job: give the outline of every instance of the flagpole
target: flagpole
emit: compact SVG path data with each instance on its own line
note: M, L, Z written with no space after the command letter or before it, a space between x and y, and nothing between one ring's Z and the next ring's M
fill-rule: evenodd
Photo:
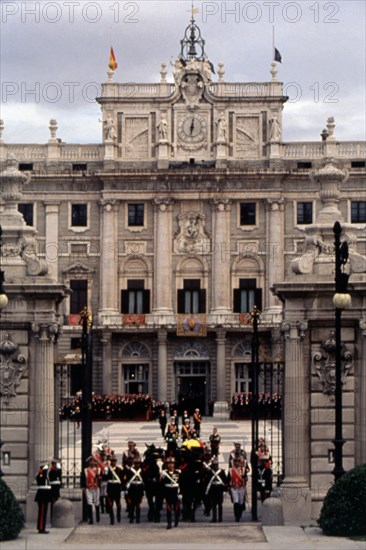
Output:
M273 55L272 59L275 60L275 27L273 24L272 29L272 57Z

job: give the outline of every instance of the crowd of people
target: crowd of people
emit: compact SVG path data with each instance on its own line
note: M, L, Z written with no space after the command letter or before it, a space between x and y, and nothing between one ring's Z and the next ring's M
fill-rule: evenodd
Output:
M232 502L235 521L239 522L246 507L247 497L246 487L250 468L246 453L239 442L235 440L226 469L219 466L221 436L215 426L206 443L201 438L202 417L199 409L195 409L193 417L185 410L181 417L174 408L168 420L164 408L160 411L159 422L163 439L166 444L165 448L147 444L144 451L138 449L134 441L129 441L127 448L119 458L107 442L99 443L94 452L87 460L81 473L80 482L87 508L89 524L99 523L102 513L108 514L111 525L122 522L122 508L124 499L129 523L141 523L141 504L145 496L148 508L147 521L160 523L162 510L165 502L167 528L177 527L180 520L195 522L198 508L202 508L204 516L211 517L211 522L222 522L224 493L229 493ZM53 504L59 498L62 481L61 465L53 458L51 465L41 465L37 477L38 527L39 533L46 533L47 508L49 503ZM258 487L262 502L269 497L272 489L272 471L269 450L264 440L260 440L257 453Z
M93 420L115 421L122 420L156 420L160 415L161 410L168 412L177 409L181 414L186 407L190 413L193 413L193 406L190 406L182 400L181 402L164 402L152 399L150 395L146 394L100 394L92 393L92 416ZM63 400L60 407L59 414L60 420L70 420L75 421L79 424L81 420L82 402L82 395L79 391L75 396ZM209 416L213 415L213 402L209 402Z
M280 394L268 392L260 392L258 395L257 406L258 404L258 417L264 419L281 419L282 401L282 397ZM231 420L248 419L252 417L253 406L256 402L251 392L247 392L245 393L234 393L231 404Z

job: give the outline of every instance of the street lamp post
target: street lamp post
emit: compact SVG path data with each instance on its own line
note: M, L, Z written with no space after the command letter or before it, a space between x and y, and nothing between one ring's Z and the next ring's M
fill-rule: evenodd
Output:
M341 245L340 238L343 229L338 221L334 225L333 230L335 237L335 286L336 292L333 298L333 302L335 307L335 438L333 441L335 449L334 452L334 465L333 474L336 482L345 473L343 466L343 446L345 442L342 433L342 365L341 320L342 309L350 308L351 298L347 291L347 287L349 275L343 272L342 268L346 263L348 259L348 245L345 240Z
M92 451L92 329L92 316L85 306L80 315L80 323L82 327L81 349L82 355L82 378L83 382L82 387L81 417L82 421L82 463L81 468L85 467L86 462ZM87 521L88 517L88 509L85 497L83 497L83 521Z
M251 423L251 431L252 435L251 448L252 488L252 521L258 521L257 508L258 471L258 457L257 453L258 441L258 365L259 361L258 357L259 349L258 320L260 315L260 312L255 304L251 312L252 329L253 333L252 338L251 361L252 365L252 378Z

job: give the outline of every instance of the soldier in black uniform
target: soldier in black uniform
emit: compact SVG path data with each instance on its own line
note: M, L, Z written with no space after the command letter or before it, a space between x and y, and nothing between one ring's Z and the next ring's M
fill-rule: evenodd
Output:
M127 497L129 521L131 524L136 518L136 523L140 523L141 505L144 493L144 485L141 467L141 459L137 456L133 462L133 466L125 469L125 478L127 493Z
M216 427L214 427L213 430L212 434L210 435L209 440L211 448L211 452L212 456L214 456L218 457L219 455L219 448L221 441L221 437L218 433L218 431Z
M49 470L48 465L41 465L36 476L37 490L35 500L38 504L37 529L40 534L47 534L50 532L46 530L47 513L48 509L48 505L51 501L52 497L51 487L48 476Z
M168 457L166 464L166 470L163 470L161 476L161 481L163 488L163 495L166 501L167 515L167 529L172 529L172 513L174 510L175 527L177 527L179 523L180 503L179 495L180 491L179 479L181 471L175 468L175 461L174 457Z
M224 470L219 469L219 461L215 458L211 463L209 481L206 489L206 493L209 499L212 511L212 518L211 522L222 522L223 512L223 493L227 490L228 482L227 477Z
M114 515L113 504L116 503L117 513L117 520L119 524L121 521L121 493L123 477L123 471L121 467L117 466L117 457L113 454L110 459L110 465L106 467L103 475L103 479L107 482L107 497L108 507L110 518L110 524L113 525L114 523Z
M62 473L61 466L56 458L52 458L51 461L51 466L48 473L49 481L51 488L51 522L53 515L53 506L56 501L60 498L60 490L62 486Z
M260 492L262 504L270 495L272 490L272 481L273 473L271 468L270 455L264 455L260 457L258 469L258 488Z

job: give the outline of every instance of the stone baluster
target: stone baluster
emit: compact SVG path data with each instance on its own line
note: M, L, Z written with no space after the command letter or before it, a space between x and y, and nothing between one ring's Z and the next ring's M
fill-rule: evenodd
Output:
M231 313L231 305L230 256L230 223L231 201L223 198L223 199L213 199L214 210L213 223L213 241L212 245L213 255L213 274L212 289L214 289L212 296L212 307L211 312L215 314L226 313Z
M159 330L158 333L158 397L159 401L165 402L167 399L167 330Z
M155 201L156 210L155 215L155 234L156 252L154 260L154 286L155 290L154 305L154 313L159 314L173 314L172 297L172 213L173 201L169 198L157 198Z
M103 199L100 201L101 211L101 257L100 270L101 300L100 313L118 314L118 298L117 294L118 280L118 234L117 201L114 199Z
M284 462L285 478L281 487L281 497L283 502L285 522L311 521L311 496L308 478L309 450L307 445L310 416L308 399L308 370L304 364L303 344L307 323L302 321L300 322L283 322L282 329L285 335L285 374L284 409L283 413L284 419Z
M217 358L217 401L226 401L226 386L225 382L226 366L226 355L225 351L226 337L226 331L223 329L218 329L216 338L217 350L216 356Z
M266 239L268 244L266 256L266 273L267 281L265 302L268 310L275 312L282 309L279 298L271 293L270 289L274 283L280 282L284 280L284 258L282 252L284 217L284 200L282 199L267 199L266 206Z
M49 275L53 280L58 281L58 276L59 234L58 229L59 207L60 202L56 201L45 201L46 227L46 258L49 268Z

